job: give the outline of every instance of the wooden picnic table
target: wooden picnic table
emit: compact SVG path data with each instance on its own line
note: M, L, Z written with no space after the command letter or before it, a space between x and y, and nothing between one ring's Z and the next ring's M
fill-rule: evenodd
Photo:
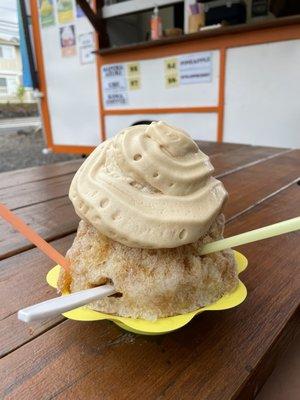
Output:
M235 309L203 313L182 329L164 336L138 336L122 330L109 321L81 322L66 320L63 316L27 325L17 320L17 310L56 296L55 291L46 284L45 275L54 264L5 222L0 220L0 352L0 399L7 399L172 399L199 399L220 400L253 398L271 372L277 357L292 339L297 329L297 307L299 303L299 231L244 246L237 249L247 256L250 266L241 276L249 291L246 301ZM227 219L226 230L227 236L256 228L300 215L300 188L299 184L300 150L284 149L222 143L199 142L200 148L210 156L215 168L215 175L224 182L230 196L225 211ZM67 196L68 188L72 178L82 160L68 162L0 174L0 202L5 204L63 253L70 247L79 222Z

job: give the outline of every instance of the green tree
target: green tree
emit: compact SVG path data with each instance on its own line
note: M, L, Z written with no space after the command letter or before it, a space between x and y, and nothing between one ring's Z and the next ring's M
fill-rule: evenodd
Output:
M25 93L25 89L24 86L20 85L17 90L17 96L20 102L23 103Z

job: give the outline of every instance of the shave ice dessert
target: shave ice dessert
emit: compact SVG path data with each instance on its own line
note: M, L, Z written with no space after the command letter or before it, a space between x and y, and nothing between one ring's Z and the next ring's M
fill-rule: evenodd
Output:
M66 254L71 266L68 272L61 270L58 289L74 292L109 283L114 285L117 294L91 303L87 306L100 312L122 316L151 320L186 313L215 302L225 294L234 290L238 283L237 272L232 249L201 256L201 248L206 243L222 239L225 221L222 210L228 195L223 184L212 176L214 170L207 155L203 153L187 133L162 122L154 122L149 125L136 125L123 130L114 137L100 144L85 161L75 175L70 187L69 196L81 221L73 245Z

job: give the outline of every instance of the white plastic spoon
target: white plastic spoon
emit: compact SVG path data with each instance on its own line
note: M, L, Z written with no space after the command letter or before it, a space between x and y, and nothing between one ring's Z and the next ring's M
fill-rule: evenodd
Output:
M28 322L49 317L54 316L59 314L89 303L92 301L117 293L112 285L105 285L90 289L78 292L65 296L52 299L35 305L19 311L18 314L18 318L24 322ZM200 255L204 255L230 248L268 238L300 229L300 217L298 217L271 225L244 233L204 245Z
M58 315L89 303L95 300L98 300L104 297L112 295L116 293L115 288L111 285L104 285L81 291L76 292L66 296L62 296L58 297L42 302L21 310L18 313L18 319L24 322L29 322L42 319L45 319L49 317Z

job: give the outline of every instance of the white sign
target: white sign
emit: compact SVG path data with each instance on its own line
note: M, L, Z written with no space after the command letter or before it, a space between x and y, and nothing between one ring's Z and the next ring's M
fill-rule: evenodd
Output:
M110 107L124 105L128 104L128 97L127 92L112 93L104 92L104 102L106 107Z
M182 72L180 76L180 84L191 84L200 83L211 82L211 73L208 71L184 71L186 72Z
M200 53L193 53L181 56L179 58L180 84L193 84L198 83L211 82L212 76L212 52L202 52Z
M126 77L125 64L114 64L110 65L106 65L102 67L102 82L104 101L106 107L118 106L122 106L128 104L127 83Z
M109 65L104 65L102 68L102 74L103 80L107 78L116 77L125 76L125 65L123 64L113 64Z
M122 76L117 76L115 77L111 77L103 79L103 90L106 91L116 90L121 91L125 91L127 88L126 78Z
M94 56L95 58L93 51L94 50L93 46L89 46L91 45L87 46L83 46L79 48L80 56L80 62L82 65L87 64L93 63L94 61Z
M78 37L78 45L81 46L93 46L94 42L93 37L93 33L91 32L87 32L89 33L80 34Z
M86 32L88 33L80 34L78 37L79 52L80 62L82 65L89 64L94 62L95 58L93 51L94 51L94 44L93 33L91 32Z

